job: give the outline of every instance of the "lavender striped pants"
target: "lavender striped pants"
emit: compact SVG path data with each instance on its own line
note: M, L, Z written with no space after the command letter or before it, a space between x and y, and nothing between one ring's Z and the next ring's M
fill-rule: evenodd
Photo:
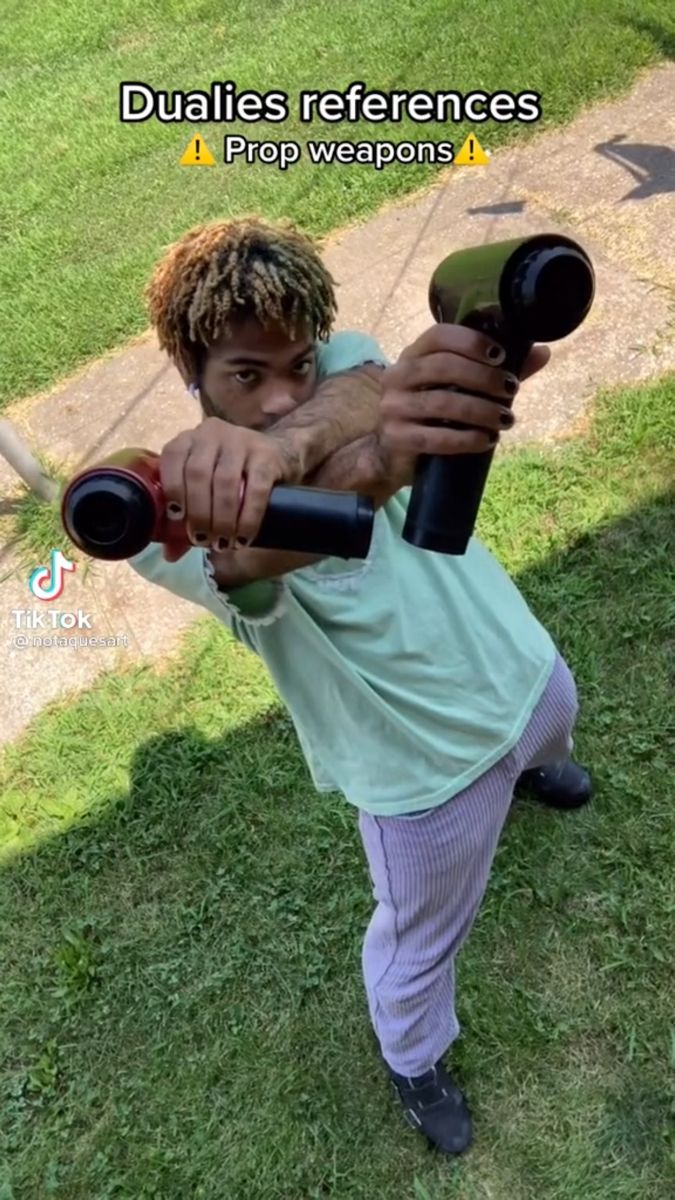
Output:
M455 959L472 926L485 892L497 844L511 803L515 782L523 770L569 756L578 703L575 681L564 659L558 655L549 681L522 736L512 750L470 786L440 806L410 817L377 817L360 811L359 824L377 905L365 935L362 962L371 1019L385 1060L398 1074L417 1077L431 1068L460 1033L454 1005Z

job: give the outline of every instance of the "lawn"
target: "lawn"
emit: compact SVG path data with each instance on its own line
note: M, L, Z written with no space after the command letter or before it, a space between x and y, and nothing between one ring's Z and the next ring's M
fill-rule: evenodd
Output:
M536 126L489 123L490 149L570 119L592 100L627 91L639 69L674 52L675 24L670 0L641 0L638 14L633 0L486 0L479 6L469 0L347 0L278 0L265 6L251 0L89 0L85 9L73 0L6 0L0 32L0 94L5 135L0 146L0 172L7 184L0 202L0 320L3 329L0 404L48 387L74 369L146 328L141 289L161 248L193 224L213 217L255 210L272 217L290 215L318 235L366 217L386 201L429 183L438 173L433 166L390 165L379 172L364 164L317 168L305 159L284 173L266 165L185 169L178 161L194 132L200 132L222 158L222 131L245 133L251 138L425 139L463 141L469 126L414 124L298 125L297 95L302 88L342 89L357 79L382 90L535 90L541 93L544 119ZM239 89L286 90L293 118L287 124L204 127L160 123L121 124L118 119L120 81L142 81L156 88L189 90L232 79Z
M675 1194L673 972L675 803L674 528L675 375L649 387L599 396L588 435L557 447L514 449L494 463L479 532L505 563L574 669L582 702L576 753L594 772L595 803L577 814L556 814L519 801L507 824L484 908L459 964L459 1014L465 1031L452 1060L475 1111L477 1146L458 1164L438 1159L403 1123L389 1096L370 1034L360 976L359 947L372 904L352 810L339 798L314 795L291 728L261 664L209 616L189 631L179 658L160 667L136 667L45 713L0 759L0 925L3 943L0 994L0 1196L4 1200L150 1200L665 1200Z

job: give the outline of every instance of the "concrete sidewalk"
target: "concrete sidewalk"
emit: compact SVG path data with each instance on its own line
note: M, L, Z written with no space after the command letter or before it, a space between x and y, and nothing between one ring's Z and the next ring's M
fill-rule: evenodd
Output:
M516 405L519 422L508 441L549 440L582 428L586 404L599 387L640 381L675 367L675 64L663 65L647 73L624 100L597 105L562 131L536 135L523 147L494 154L488 168L450 168L436 186L421 197L387 209L361 227L331 238L324 256L339 286L339 328L355 327L372 333L392 358L432 322L426 299L430 274L441 259L455 248L550 230L575 236L589 252L596 267L598 291L593 311L582 329L554 348L553 360L542 376L525 385ZM0 740L15 739L49 702L90 685L101 672L139 658L163 656L177 647L182 632L202 611L155 588L135 575L126 563L94 564L85 581L81 568L68 578L57 608L91 613L91 634L128 638L128 648L16 647L13 610L37 608L11 540L0 551L0 610L4 615ZM181 429L196 425L200 413L150 336L93 365L51 394L18 402L6 414L35 447L74 470L126 445L159 449ZM10 512L18 481L0 459L1 511ZM66 535L60 549L69 554Z

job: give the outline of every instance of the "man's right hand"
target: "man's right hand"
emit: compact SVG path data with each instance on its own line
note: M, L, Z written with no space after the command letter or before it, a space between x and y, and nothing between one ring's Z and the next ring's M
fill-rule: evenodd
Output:
M505 356L503 348L481 333L459 325L435 324L402 353L397 362L383 373L382 386L380 442L387 452L407 455L432 454L448 455L485 452L494 446L501 430L512 427L515 419L508 406L518 390L519 380L498 366ZM458 422L466 428L454 429L426 424L437 420ZM494 398L490 401L469 393L475 391Z

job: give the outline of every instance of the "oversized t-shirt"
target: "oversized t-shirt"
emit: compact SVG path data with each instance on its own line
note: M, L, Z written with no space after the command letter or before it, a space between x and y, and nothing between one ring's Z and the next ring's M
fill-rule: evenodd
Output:
M365 560L326 559L273 580L262 580L224 594L218 590L205 549L193 547L176 563L165 562L160 544L153 543L129 561L134 570L150 581L205 608L225 624L238 640L263 659L291 716L316 789L339 792L354 805L376 815L409 815L441 804L465 788L512 749L527 724L551 674L557 652L553 642L496 558L474 536L464 556L449 556L412 547L401 537L410 489L403 489L376 512L369 554ZM377 343L363 334L339 333L317 347L320 378L372 361L386 363Z

